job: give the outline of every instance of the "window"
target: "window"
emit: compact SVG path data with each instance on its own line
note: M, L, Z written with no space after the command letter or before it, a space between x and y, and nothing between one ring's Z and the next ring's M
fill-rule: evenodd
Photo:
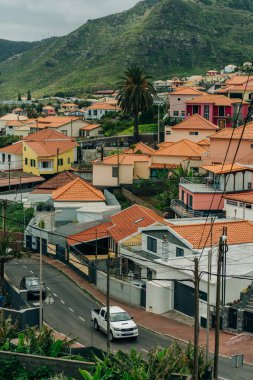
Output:
M171 135L171 131L169 129L167 132L166 130L166 135Z
M198 132L194 131L190 132L189 131L189 135L198 135Z
M219 106L218 109L218 115L221 116L225 116L225 107L223 106Z
M184 197L185 193L183 189L181 192L181 199L184 203Z
M180 98L176 99L179 101L182 99Z
M181 111L181 116L184 117L185 117L185 111Z
M156 253L157 251L157 241L156 239L149 236L147 238L147 248L148 250Z
M30 162L30 166L32 167L36 167L36 161L33 159L31 159Z
M228 200L225 202L229 205L237 206L238 204L238 202L236 201Z
M199 106L195 105L193 105L192 108L192 113L194 114L199 112Z
M88 112L89 117L90 116L92 115L91 110L88 111Z
M2 161L4 164L5 160L5 153L3 153L2 156Z
M9 163L11 160L11 156L12 155L8 154L8 159Z
M188 206L192 208L193 200L193 196L192 195L188 195Z
M248 182L247 187L248 190L251 190L252 188L252 183L250 182Z
M24 151L26 151L26 147L24 147Z
M150 281L152 281L153 278L153 274L151 269L149 268L147 268L147 279Z
M198 174L199 172L199 168L197 167L190 167L190 171L194 174Z
M248 209L251 209L252 205L247 203L246 203L245 207Z
M204 105L204 118L208 120L209 120L209 106L208 105Z
M61 158L59 159L58 160L58 166L63 166L63 159Z
M173 116L179 116L179 111L173 111Z
M28 160L29 159L25 158L25 165L28 165Z
M251 149L253 149L253 144L250 145Z
M176 247L176 257L180 257L184 256L184 249L180 248L181 247Z
M94 116L97 116L97 110L94 110L93 113Z
M112 176L113 178L117 178L118 176L118 167L112 167Z
M51 167L51 163L47 161L43 162L41 162L41 168L50 168Z
M62 134L67 135L67 130L62 130L61 133L64 133Z

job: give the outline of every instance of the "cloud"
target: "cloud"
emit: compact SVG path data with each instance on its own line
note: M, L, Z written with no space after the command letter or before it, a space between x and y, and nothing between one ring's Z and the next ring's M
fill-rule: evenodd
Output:
M139 0L48 0L0 0L0 38L16 41L30 41L39 40L48 37L66 35L82 25L89 19L93 19L122 11L128 9L136 4Z

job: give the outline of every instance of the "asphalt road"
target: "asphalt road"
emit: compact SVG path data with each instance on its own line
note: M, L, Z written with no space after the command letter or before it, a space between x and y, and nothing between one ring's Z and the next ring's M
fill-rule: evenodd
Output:
M71 338L76 338L76 340L85 346L94 346L102 349L106 352L106 337L104 333L94 330L91 321L91 310L101 306L63 274L59 271L49 265L43 263L43 279L47 291L47 295L53 300L52 304L43 303L43 316L46 323L55 330L64 334ZM127 339L115 341L111 342L111 351L121 350L127 352L134 348L144 354L156 346L168 347L174 340L152 332L143 328L139 327L139 336L137 340ZM6 273L14 284L19 287L21 278L26 275L32 275L39 276L39 264L38 260L28 259L17 260L6 264ZM246 365L239 369L231 369L231 360L226 358L220 358L219 362L220 376L225 379L232 380L253 380L253 367ZM32 301L30 303L32 307Z

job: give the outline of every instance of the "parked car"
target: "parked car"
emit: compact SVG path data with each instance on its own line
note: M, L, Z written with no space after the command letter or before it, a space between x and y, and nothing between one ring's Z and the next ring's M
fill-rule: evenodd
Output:
M119 307L115 306L110 306L110 340L116 339L127 338L131 337L137 339L138 335L138 327L130 316L126 311ZM101 329L103 332L107 333L107 310L106 306L101 308L92 310L91 316L93 323L94 329L97 330Z
M27 290L27 299L39 299L40 295L40 282L39 278L30 276L24 276L21 281L20 284L20 289L23 290ZM46 297L46 290L43 285L42 290L42 299L45 299Z

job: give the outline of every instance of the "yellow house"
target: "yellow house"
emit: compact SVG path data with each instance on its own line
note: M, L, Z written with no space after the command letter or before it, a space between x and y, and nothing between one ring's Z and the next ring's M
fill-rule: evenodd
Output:
M77 143L67 136L58 132L50 130L43 130L23 138L23 171L29 173L36 174L34 175L50 176L66 170L69 170L73 162L77 161Z

